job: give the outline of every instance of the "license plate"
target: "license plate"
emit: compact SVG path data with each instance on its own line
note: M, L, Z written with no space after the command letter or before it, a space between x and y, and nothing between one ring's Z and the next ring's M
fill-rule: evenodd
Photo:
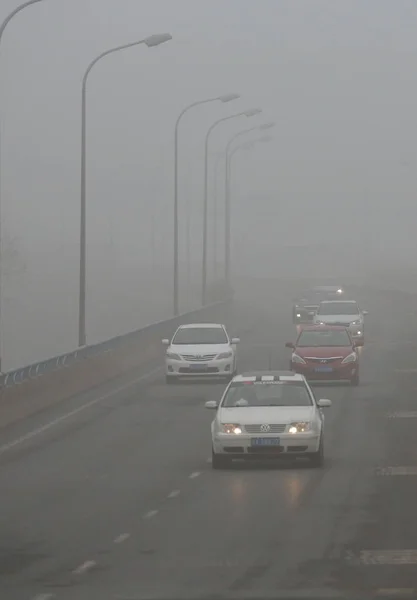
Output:
M251 441L251 445L254 446L279 446L280 444L280 438L252 438Z
M208 365L206 364L195 364L195 363L189 365L190 370L200 371L205 370L206 370Z
M321 367L317 367L315 368L315 372L319 372L328 373L333 372L333 368L332 367L328 367L325 366Z

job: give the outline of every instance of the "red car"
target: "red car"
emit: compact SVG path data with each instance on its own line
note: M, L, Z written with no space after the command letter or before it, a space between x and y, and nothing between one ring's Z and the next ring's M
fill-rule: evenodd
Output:
M363 341L353 341L347 328L342 326L306 326L301 330L295 343L288 342L285 346L293 349L290 365L291 370L304 375L308 380L333 381L346 381L354 385L359 385L359 355L357 351L357 346L363 346Z

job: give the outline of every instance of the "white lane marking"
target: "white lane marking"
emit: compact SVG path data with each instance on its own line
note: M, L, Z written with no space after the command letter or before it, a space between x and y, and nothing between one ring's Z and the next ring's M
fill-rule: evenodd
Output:
M171 491L168 495L167 497L169 498L173 498L177 497L180 493L180 490L178 489Z
M402 476L411 475L417 475L417 466L390 466L386 467L378 467L376 470L376 476L397 476L404 475Z
M377 596L385 596L383 597L392 596L397 597L400 595L405 596L414 595L417 589L413 588L381 588L376 591Z
M392 412L387 414L387 418L393 419L396 418L417 418L417 411L400 411L396 412Z
M145 519L149 519L155 516L158 512L158 510L151 510L142 517Z
M83 563L73 571L73 573L78 575L83 574L87 572L96 566L96 562L91 560L88 560Z
M35 596L34 596L33 600L51 600L54 596L54 594L48 593L43 593Z
M117 537L114 539L114 543L117 544L119 544L127 540L130 536L130 534L128 533L124 533L122 534L121 534Z
M99 403L147 379L163 369L163 367L159 367L133 380L99 397L94 399L46 424L11 442L0 447L0 455L1 455L15 447L39 435L70 418Z
M359 556L361 564L370 565L394 565L417 564L417 549L404 549L402 550L365 550L361 551Z
M201 473L199 472L194 472L190 474L189 477L191 479L193 479L199 476L200 476Z

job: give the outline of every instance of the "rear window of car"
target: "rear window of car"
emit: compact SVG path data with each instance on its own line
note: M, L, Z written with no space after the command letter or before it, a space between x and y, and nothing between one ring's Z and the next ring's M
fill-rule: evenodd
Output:
M336 347L351 346L352 342L346 330L335 330L326 329L322 330L303 330L300 334L296 343L296 347Z
M317 314L330 315L355 315L359 314L359 309L356 303L350 302L342 302L326 302L321 304L317 313Z
M272 381L274 382L233 382L230 386L222 403L222 407L229 408L236 407L287 406L308 406L313 404L308 390L303 382Z

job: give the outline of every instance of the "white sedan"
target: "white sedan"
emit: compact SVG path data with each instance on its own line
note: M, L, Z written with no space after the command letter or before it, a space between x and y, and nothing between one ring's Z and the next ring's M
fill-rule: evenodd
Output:
M244 374L235 376L226 389L219 403L215 401L207 401L205 407L218 410L211 427L212 439L212 467L217 470L227 467L233 459L255 459L308 457L313 467L321 467L324 460L324 416L321 409L331 406L331 401L326 399L317 400L303 375L287 371L271 371Z
M176 382L179 378L224 378L231 379L235 373L237 368L236 345L240 342L239 338L230 338L224 325L211 323L182 324L176 331L171 341L164 339L163 343L168 346L165 359L165 367L166 383Z

